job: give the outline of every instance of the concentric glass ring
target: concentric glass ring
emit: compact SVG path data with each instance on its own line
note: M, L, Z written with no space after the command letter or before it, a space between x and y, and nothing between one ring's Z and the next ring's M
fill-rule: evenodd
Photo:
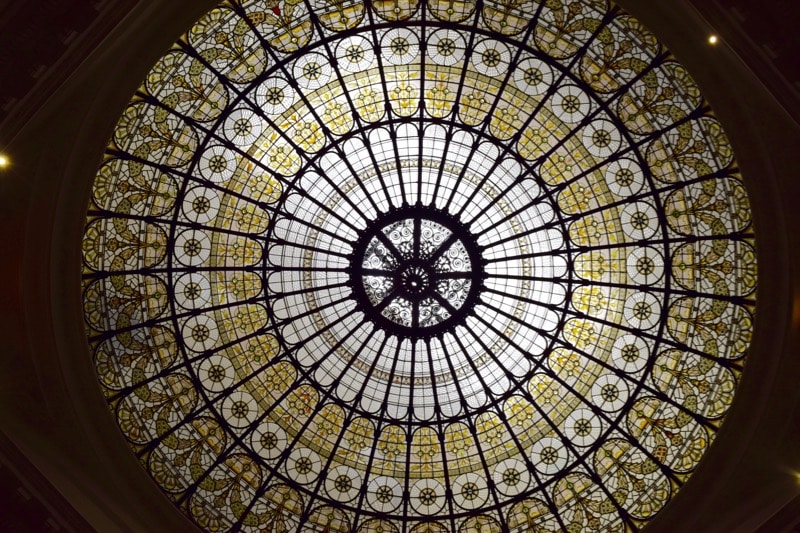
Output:
M756 280L754 241L747 195L725 134L688 73L637 20L601 0L526 2L231 1L208 12L159 60L119 120L95 181L83 240L85 320L97 374L121 431L161 489L204 530L385 532L552 531L637 531L661 510L701 460L731 404L752 333Z

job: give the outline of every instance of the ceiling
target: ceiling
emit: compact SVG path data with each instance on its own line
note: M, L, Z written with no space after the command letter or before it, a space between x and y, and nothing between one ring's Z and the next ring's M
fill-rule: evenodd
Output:
M52 73L51 90L43 90L35 104L22 98L24 82L12 90L18 99L9 105L0 145L12 155L14 166L2 178L4 256L12 259L2 266L8 289L4 294L3 352L14 356L4 360L3 417L9 439L32 463L17 475L15 484L42 475L98 530L188 527L124 450L124 444L107 415L99 390L92 390L92 369L83 345L77 288L77 251L89 182L118 113L155 59L207 6L172 1L169 5L136 5L116 29L111 22L98 32L109 37L90 54L95 45L50 56L53 64L71 65L61 74ZM791 154L799 129L787 111L794 105L788 96L781 107L733 51L752 50L752 41L728 39L732 49L704 45L710 29L688 4L672 9L631 5L622 4L647 24L694 74L730 136L751 195L759 245L759 298L772 304L759 313L751 357L733 409L714 446L691 481L651 526L668 531L678 518L702 530L753 531L765 524L792 525L791 501L797 492L793 471L800 469L795 445L799 431L796 421L797 392L793 386L798 364L790 356L797 345L798 320L792 280L798 280L797 250L789 246L791 231L798 228L797 215L788 201L798 182L786 179L798 168ZM785 94L786 79L776 78L761 66L751 66L773 93ZM92 28L91 23L71 21L67 26ZM86 60L57 58L72 53ZM128 49L139 51L134 61ZM702 10L706 19L715 12Z

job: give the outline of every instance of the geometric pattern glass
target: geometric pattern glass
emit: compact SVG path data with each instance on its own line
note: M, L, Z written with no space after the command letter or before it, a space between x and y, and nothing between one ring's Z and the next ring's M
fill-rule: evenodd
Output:
M748 200L728 140L688 72L641 23L606 1L398 0L228 0L202 17L160 58L122 113L95 178L83 241L83 309L97 376L118 424L139 461L176 506L205 530L378 532L631 531L644 527L678 491L708 449L732 401L752 333L757 268Z

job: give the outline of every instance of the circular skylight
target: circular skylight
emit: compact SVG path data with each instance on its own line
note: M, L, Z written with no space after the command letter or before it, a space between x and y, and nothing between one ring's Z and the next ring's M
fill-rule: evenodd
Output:
M133 452L178 508L206 530L379 532L622 531L641 528L667 504L705 454L732 400L752 331L756 269L748 199L725 135L687 72L638 21L601 1L485 2L236 1L208 12L159 60L123 113L96 178L84 238L84 307L89 339L102 389Z

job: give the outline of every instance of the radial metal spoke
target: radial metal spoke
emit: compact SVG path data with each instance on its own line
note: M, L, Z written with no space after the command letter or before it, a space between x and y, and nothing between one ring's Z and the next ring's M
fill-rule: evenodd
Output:
M379 269L373 269L361 269L361 273L366 276L382 277L387 278L392 278L396 272L387 270Z
M430 262L433 263L440 257L458 240L459 240L459 236L453 233L432 253L429 259Z
M421 234L421 220L418 216L413 219L413 249L412 258L416 260L420 258Z
M394 288L391 292L378 303L374 308L376 312L380 314L392 301L399 297L400 293L400 288Z
M434 293L433 298L437 301L444 307L452 314L456 314L458 311L449 301L438 293Z
M455 271L451 272L436 272L436 279L474 279L475 275L471 272L464 272Z

